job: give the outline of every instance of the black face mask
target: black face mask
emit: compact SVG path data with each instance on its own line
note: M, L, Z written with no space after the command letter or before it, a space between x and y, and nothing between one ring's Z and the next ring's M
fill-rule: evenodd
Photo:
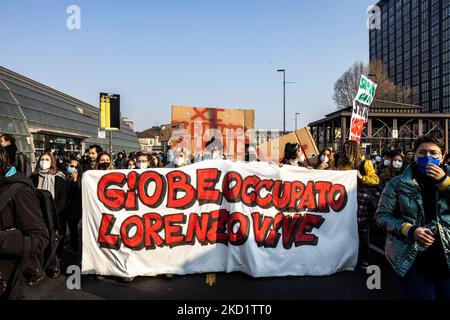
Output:
M98 167L99 167L100 170L107 170L110 164L108 163L100 163Z

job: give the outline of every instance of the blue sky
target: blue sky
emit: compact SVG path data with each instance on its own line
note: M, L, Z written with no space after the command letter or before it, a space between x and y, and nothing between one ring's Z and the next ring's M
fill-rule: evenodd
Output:
M280 129L282 125L282 74L275 71L281 68L286 69L286 81L295 81L286 87L286 115L287 129L294 129L294 112L300 112L297 126L301 127L337 109L332 100L334 82L354 61L368 61L367 7L376 1L358 0L152 0L141 1L71 0L44 0L40 1L0 1L0 65L89 103L97 106L99 92L113 92L121 95L122 114L132 119L139 131L155 125L170 123L171 104L234 108L250 108L256 110L256 128L261 129ZM66 29L67 8L72 3L81 8L81 30Z

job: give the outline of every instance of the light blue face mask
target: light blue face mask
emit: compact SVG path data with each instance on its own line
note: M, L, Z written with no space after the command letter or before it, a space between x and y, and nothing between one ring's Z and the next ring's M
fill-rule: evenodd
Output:
M77 169L72 167L68 167L67 170L68 173L71 174L78 172L77 171Z

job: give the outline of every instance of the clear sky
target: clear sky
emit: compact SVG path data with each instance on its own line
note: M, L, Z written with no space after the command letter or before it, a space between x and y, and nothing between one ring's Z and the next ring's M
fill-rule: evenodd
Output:
M170 122L171 104L234 108L250 108L256 110L256 128L261 129L282 129L282 74L275 71L281 68L286 69L286 81L296 82L286 85L286 115L287 129L294 129L294 112L300 112L298 127L302 127L336 109L332 97L334 82L354 61L368 61L367 7L377 1L363 0L140 0L133 1L79 0L42 0L38 1L0 1L0 65L89 103L98 106L99 91L121 94L122 114L133 120L138 131ZM66 27L67 7L74 4L81 8L81 30L70 30Z

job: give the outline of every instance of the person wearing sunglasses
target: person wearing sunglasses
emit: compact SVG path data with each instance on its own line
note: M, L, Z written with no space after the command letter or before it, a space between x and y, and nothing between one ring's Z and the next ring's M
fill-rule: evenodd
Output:
M403 174L392 179L386 186L381 197L376 215L378 225L387 232L387 236L385 248L388 261L397 275L400 286L404 289L406 298L428 300L443 299L450 300L450 205L448 201L450 197L450 188L449 167L443 163L445 146L443 141L434 137L419 137L414 144L414 162L406 168Z

